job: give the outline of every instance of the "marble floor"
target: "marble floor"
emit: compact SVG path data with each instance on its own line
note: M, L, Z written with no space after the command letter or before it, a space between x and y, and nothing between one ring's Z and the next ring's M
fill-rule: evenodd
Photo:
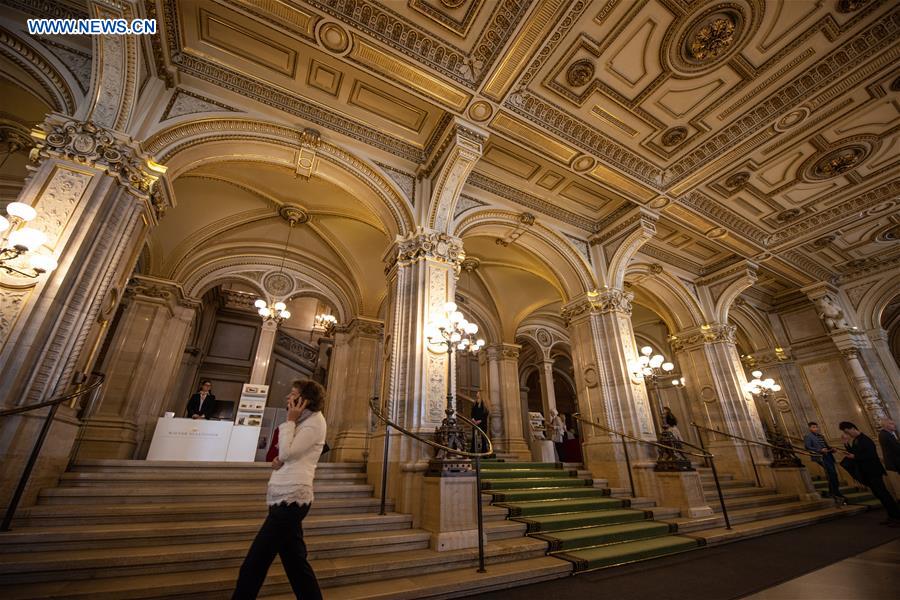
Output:
M754 594L745 596L743 600L893 600L900 598L900 538L893 541Z

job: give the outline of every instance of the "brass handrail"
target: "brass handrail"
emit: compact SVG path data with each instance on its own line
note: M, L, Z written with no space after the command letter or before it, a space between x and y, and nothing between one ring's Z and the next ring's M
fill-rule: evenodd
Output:
M642 439L599 424L584 418L578 413L573 413L573 417L579 421L607 432L620 436L622 440L622 444L625 455L631 489L632 497L636 497L635 488L627 445L624 439L629 439L634 441L661 448L667 451L677 451L682 454L702 458L708 461L714 480L720 505L727 530L731 530L731 526L716 467L714 462L715 456L711 453L704 449L682 440L677 440L679 443L699 450L703 454L698 454L693 452L683 451L679 448L657 442Z
M761 442L757 440L753 440L704 426L698 424L692 421L691 425L697 428L713 432L717 434L741 440L745 442L771 448L778 450L782 450L785 449L767 442ZM820 456L803 449L797 448L792 445L789 446L797 452L813 457Z
M455 416L472 426L473 432L477 431L487 442L487 452L468 452L448 447L418 435L395 423L383 415L377 404L378 396L373 396L369 401L370 408L375 416L385 423L385 436L382 463L382 475L381 488L380 515L385 515L386 494L388 470L388 461L390 437L389 427L392 427L401 433L429 446L449 453L474 459L476 478L476 503L478 538L479 567L477 572L485 574L484 537L484 529L481 496L481 480L480 459L494 455L492 442L485 432L470 419L454 410ZM480 438L475 438L476 449L480 449Z
M0 411L0 417L24 413L46 407L50 407L27 462L9 504L0 527L0 531L9 531L15 513L48 433L53 420L60 405L67 401L72 400L74 409L74 400L85 395L97 392L101 387L104 381L104 374L94 373L96 381L73 392L42 402Z

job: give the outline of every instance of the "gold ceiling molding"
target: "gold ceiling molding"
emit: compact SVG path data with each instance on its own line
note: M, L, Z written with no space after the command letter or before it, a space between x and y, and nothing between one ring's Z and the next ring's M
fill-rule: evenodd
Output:
M354 37L353 47L349 54L350 58L362 64L371 68L380 74L393 80L404 83L442 104L456 111L462 111L471 99L471 95L457 88L446 83L416 66L395 57L376 46L358 37Z
M559 142L542 131L512 116L506 112L500 112L490 123L491 127L514 138L522 141L541 152L546 154L564 164L568 165L579 152L572 148Z
M567 4L562 0L540 0L537 6L530 15L488 80L483 89L484 95L496 101L502 100L512 83L545 38L548 26L551 25L561 6Z
M268 23L281 27L288 26L308 39L313 39L315 26L319 19L318 15L306 10L302 6L295 4L288 4L280 0L225 0L233 7L248 10L253 13L261 13L274 19L265 19Z
M485 0L439 0L445 8L452 10L458 9L468 2L468 6L460 18L456 18L434 7L426 0L409 0L408 5L411 9L421 13L435 22L462 37L466 37L475 18Z
M590 172L591 176L604 185L614 190L628 195L639 200L645 204L659 195L655 191L641 185L626 177L601 163L598 163Z

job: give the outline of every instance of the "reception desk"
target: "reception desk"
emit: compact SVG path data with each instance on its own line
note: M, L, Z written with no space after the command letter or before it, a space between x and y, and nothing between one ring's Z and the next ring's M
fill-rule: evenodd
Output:
M250 462L254 460L257 441L261 427L236 426L230 421L220 421L196 419L160 417L158 421L146 460L191 461L229 461Z

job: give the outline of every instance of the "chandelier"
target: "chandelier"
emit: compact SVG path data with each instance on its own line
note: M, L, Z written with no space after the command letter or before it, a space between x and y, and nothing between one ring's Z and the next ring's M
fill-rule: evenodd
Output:
M258 314L265 320L274 320L277 324L291 317L291 313L287 310L286 303L279 301L270 306L264 299L259 299L253 304L258 310Z
M337 323L337 319L334 315L326 313L315 315L314 322L314 329L321 329L325 331L326 336L330 335L333 331Z
M763 374L760 370L756 370L750 373L754 379L750 381L744 386L744 390L754 396L759 396L765 399L772 394L781 390L781 386L775 383L774 379L770 378L762 379Z
M641 355L638 360L629 363L629 369L635 377L642 377L649 381L654 381L664 373L668 373L674 370L674 363L666 361L662 354L654 354L652 346L645 346L640 349Z
M37 215L36 210L30 205L19 202L12 202L6 206L7 217L0 215L0 268L9 273L14 273L31 278L35 278L44 273L54 270L59 265L52 256L33 253L29 257L29 264L32 272L23 271L11 265L13 261L24 255L35 252L39 248L47 241L44 233L36 229L23 226L28 222L34 219Z

